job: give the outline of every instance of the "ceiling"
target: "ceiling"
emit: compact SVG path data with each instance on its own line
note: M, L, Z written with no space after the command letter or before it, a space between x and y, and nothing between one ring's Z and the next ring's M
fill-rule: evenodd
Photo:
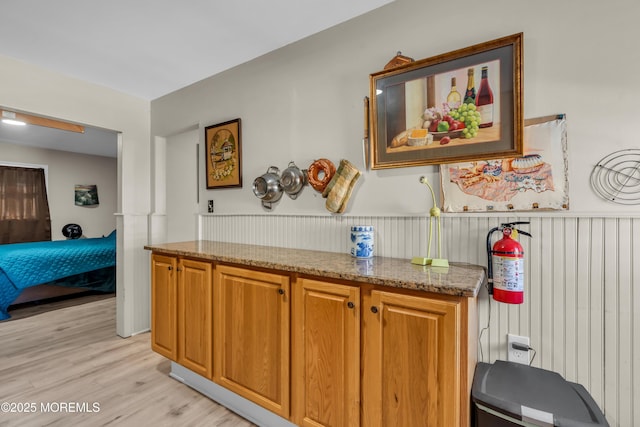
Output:
M3 142L33 147L51 149L93 155L112 157L117 157L117 132L86 126L84 133L80 133L33 125L28 124L24 126L20 126L8 125L0 122L0 142Z
M20 0L2 4L0 16L0 54L76 78L148 100L152 100L382 6L394 0L236 0L230 1L200 0L111 0L107 1L67 0L48 1L34 0ZM38 144L31 134L40 138L47 128L27 125L28 132L18 133L17 129L8 130L6 125L0 125L0 141L10 137L15 144L21 139L31 139L30 144ZM76 151L70 141L79 137L64 131L53 131L53 136L46 135L48 148ZM83 139L104 135L104 131L88 129ZM98 147L100 142L81 142L85 147ZM108 155L116 157L115 141ZM84 150L89 154L99 154L92 148ZM114 135L110 134L108 139L114 142Z
M391 0L241 0L226 1L204 0L113 0L103 1L69 0L46 1L38 0L3 2L0 15L0 54L18 59L129 94L151 100L355 17L390 2Z

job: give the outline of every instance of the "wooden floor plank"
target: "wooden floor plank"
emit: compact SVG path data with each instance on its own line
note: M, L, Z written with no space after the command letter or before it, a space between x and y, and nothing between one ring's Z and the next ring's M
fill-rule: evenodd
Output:
M146 333L123 339L115 335L115 298L107 298L79 305L37 313L0 323L0 403L7 402L11 409L18 410L21 406L34 404L36 411L32 413L7 413L4 409L0 414L0 427L41 426L195 426L243 427L254 425L186 386L169 377L170 364L168 360L150 350L150 334ZM60 409L63 404L75 404L83 411L74 412ZM89 408L94 412L86 412L85 408Z

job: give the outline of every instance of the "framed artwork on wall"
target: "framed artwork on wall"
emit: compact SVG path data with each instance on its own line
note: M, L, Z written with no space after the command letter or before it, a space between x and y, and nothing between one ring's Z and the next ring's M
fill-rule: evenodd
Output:
M388 69L370 75L370 119L371 123L370 148L372 169L380 169L450 163L471 160L521 156L523 152L522 73L522 33L512 35Z
M99 201L97 189L97 185L75 185L75 206L87 206L98 205Z
M549 116L525 120L524 136L525 146L525 155L521 157L486 160L478 160L440 165L442 207L444 212L495 212L553 210L569 210L569 192L566 117L563 113Z
M206 177L207 189L211 189L235 187L242 187L241 160L241 120L240 118L205 127L205 145Z

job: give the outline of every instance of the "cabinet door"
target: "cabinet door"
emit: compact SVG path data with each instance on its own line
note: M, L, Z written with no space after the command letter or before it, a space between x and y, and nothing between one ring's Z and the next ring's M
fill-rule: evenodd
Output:
M290 318L289 277L282 275L223 265L216 265L214 273L215 322L214 345L214 381L223 386L285 418L289 418L290 346Z
M363 425L391 427L396 426L431 426L436 427L460 425L460 346L460 311L459 302L383 292L373 290L363 301L364 334L363 381Z
M151 281L151 342L152 350L174 361L177 361L177 314L176 310L177 294L177 258L175 257L152 254Z
M338 427L359 427L360 411L360 293L359 287L354 287L307 279L299 279L294 287L293 352L293 387L294 423L307 427L333 426Z
M179 330L178 363L207 378L212 378L212 282L212 264L207 262L182 259L179 264L178 301L178 324Z

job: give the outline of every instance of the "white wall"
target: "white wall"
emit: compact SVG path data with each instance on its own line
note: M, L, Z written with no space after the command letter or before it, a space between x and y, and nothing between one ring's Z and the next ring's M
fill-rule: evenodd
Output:
M89 237L99 237L108 234L116 228L116 221L115 217L117 201L117 159L108 157L87 155L18 145L4 142L0 142L0 165L4 162L27 163L42 165L46 165L48 174L48 198L52 228L52 240L60 240L65 239L61 231L64 225L70 223L77 223L82 227L84 236ZM86 184L97 185L99 201L99 205L93 206L76 206L74 202L74 189L76 184Z
M116 296L118 305L117 316L117 333L124 336L149 328L149 281L148 254L143 247L148 241L148 226L150 175L150 117L148 101L62 75L6 57L0 56L0 98L4 107L17 111L23 111L120 132L118 145L118 165L117 228L118 232L117 253L117 275Z
M570 205L573 212L637 212L638 207L613 205L598 198L589 187L589 173L597 161L612 151L635 146L635 70L640 62L639 54L623 47L622 40L636 40L640 34L635 18L640 15L640 3L627 0L614 0L608 3L586 2L581 0L529 2L486 1L481 4L466 1L438 2L419 0L398 0L387 6L156 100L152 102L152 135L166 136L198 124L202 127L238 117L242 119L243 189L202 190L200 201L215 198L217 213L264 212L251 190L252 181L272 164L283 169L291 159L303 168L319 157L327 157L336 162L345 157L363 170L362 151L363 114L362 101L369 91L369 74L381 70L399 49L405 55L420 59L519 32L524 32L524 116L530 118L559 113L567 113L569 153ZM348 214L409 214L426 212L429 204L417 179L425 173L433 182L439 179L436 167L430 166L368 172L362 177L352 199ZM277 213L325 213L323 199L308 187L295 202L285 197L273 211Z

